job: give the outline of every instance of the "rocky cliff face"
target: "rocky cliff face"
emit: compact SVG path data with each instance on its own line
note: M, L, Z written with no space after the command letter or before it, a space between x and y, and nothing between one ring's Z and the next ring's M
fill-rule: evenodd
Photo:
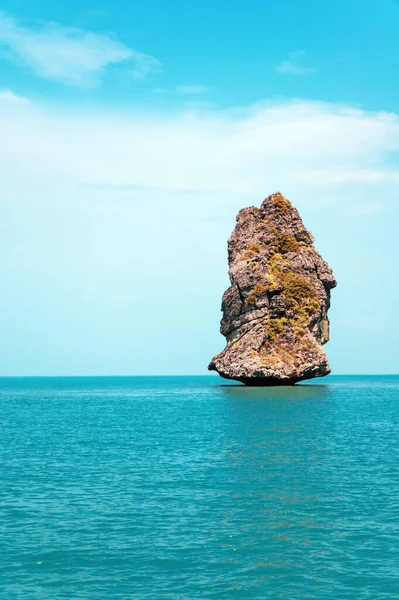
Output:
M332 271L315 249L312 235L304 226L298 212L282 194L278 192L266 198L260 208L251 207L241 210L237 217L237 224L228 242L229 273L231 285L223 296L222 307L221 333L226 337L227 343L225 350L213 358L209 366L209 370L216 370L224 378L237 380L249 385L269 385L292 384L301 380L327 375L330 370L322 345L329 340L329 323L327 314L330 304L330 291L336 284Z

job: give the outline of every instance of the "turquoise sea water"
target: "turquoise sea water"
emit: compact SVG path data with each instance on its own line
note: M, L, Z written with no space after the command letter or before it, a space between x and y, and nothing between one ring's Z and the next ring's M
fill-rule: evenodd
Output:
M0 379L0 599L25 600L265 599L399 599L399 469L398 456L399 376L336 376L289 388L248 388L211 377L56 378Z

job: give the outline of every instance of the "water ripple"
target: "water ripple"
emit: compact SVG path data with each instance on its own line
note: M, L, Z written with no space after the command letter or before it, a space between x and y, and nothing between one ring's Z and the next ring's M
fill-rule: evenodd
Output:
M399 494L398 451L398 419L399 377L330 377L320 382L288 388L253 389L225 384L215 377L169 378L116 378L2 379L0 383L0 552L0 597L5 600L100 600L287 599L327 599L380 600L398 598Z

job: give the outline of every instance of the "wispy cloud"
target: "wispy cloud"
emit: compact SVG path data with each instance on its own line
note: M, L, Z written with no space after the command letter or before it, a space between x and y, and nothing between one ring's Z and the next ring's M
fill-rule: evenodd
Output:
M38 76L61 82L65 84L81 86L91 86L97 82L100 75L109 66L129 60L133 65L133 73L135 77L141 78L146 76L151 69L159 67L160 63L154 57L142 53L128 47L107 34L91 32L76 28L70 28L54 23L50 23L29 27L19 25L13 18L0 11L0 44L6 47L10 52L10 57L19 60L33 70Z
M30 104L28 98L15 94L15 93L8 89L4 89L6 90L0 90L0 102L6 102L14 104L26 105Z
M300 63L300 57L304 57L305 53L304 51L298 51L290 54L288 58L280 63L276 66L276 70L281 73L297 75L305 75L314 72L315 70L314 68L305 66Z
M206 93L208 91L208 87L204 85L178 85L175 89L177 93L185 95L198 95Z
M10 104L4 116L0 115L0 135L3 142L0 148L0 170L12 160L15 171L21 174L28 168L38 177L48 178L49 174L56 172L61 179L98 185L155 187L167 191L190 190L207 194L211 189L215 192L262 195L267 190L280 189L282 181L289 182L288 187L303 187L329 190L350 184L369 193L375 185L398 185L399 120L397 115L364 111L329 103L293 102L259 104L241 111L231 110L193 109L171 115L136 113L119 118L106 114L83 116L38 111L34 105L26 106L22 115L19 107L13 116ZM318 202L319 192L315 191L314 196Z
M193 96L205 94L209 90L208 86L204 85L188 85L184 84L182 85L178 85L174 87L170 88L166 88L160 87L153 88L153 93L162 94L176 94Z

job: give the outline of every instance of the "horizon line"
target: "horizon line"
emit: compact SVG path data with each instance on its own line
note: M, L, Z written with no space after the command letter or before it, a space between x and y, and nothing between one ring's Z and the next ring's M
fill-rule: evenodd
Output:
M212 377L222 379L227 381L228 380L217 374L210 373L208 374L145 374L141 375L135 374L130 375L126 374L121 375L117 374L97 375L73 375L75 374L66 375L0 375L0 379L35 378L122 378L145 377L151 378L160 377ZM331 373L321 377L315 377L311 379L323 379L328 377L341 376L339 377L352 376L365 376L369 377L374 376L399 376L399 373ZM303 381L310 381L310 379Z

